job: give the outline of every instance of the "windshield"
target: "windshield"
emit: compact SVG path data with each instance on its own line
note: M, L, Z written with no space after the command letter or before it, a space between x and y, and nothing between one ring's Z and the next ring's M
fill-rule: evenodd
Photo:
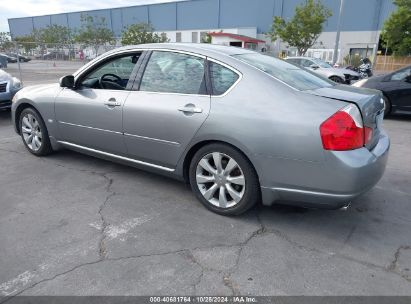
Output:
M233 57L237 58L282 81L295 89L303 91L306 90L311 90L320 88L333 86L332 82L317 76L304 69L303 69L279 59L274 58L269 56L256 53L246 53L248 54L233 55Z
M319 66L323 68L331 68L333 67L329 64L319 59L315 58L313 58L312 61Z

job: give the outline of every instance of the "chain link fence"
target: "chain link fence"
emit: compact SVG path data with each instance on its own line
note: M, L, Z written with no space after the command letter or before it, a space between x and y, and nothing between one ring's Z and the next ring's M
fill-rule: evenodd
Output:
M85 64L104 53L113 49L122 46L119 42L113 45L106 44L102 45L61 44L50 44L35 42L28 42L14 41L12 47L2 51L3 54L7 56L7 62L3 69L10 74L20 79L25 86L29 85L55 82L60 78L66 75L71 74Z

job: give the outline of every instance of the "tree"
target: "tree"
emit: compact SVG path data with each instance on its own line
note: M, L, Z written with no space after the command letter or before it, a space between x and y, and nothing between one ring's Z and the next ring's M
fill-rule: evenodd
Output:
M390 16L386 21L383 28L382 34L382 38L386 47L388 46L392 49L394 56L406 56L411 55L411 0L394 0L394 4L397 5L397 9Z
M13 43L11 41L10 37L10 33L8 32L0 32L0 49L3 50L7 50L13 47Z
M123 31L122 35L122 39L121 41L123 45L132 45L150 43L162 43L170 41L169 40L164 32L160 35L153 32L155 31L151 24L145 23L140 23L138 24L133 24L129 26Z
M56 44L68 44L72 42L72 35L71 30L67 27L54 24L50 25L45 28L40 30L39 33L39 42L47 44L49 46L53 46Z
M95 49L95 53L97 56L100 46L108 44L113 45L115 42L114 34L111 30L107 28L107 24L104 17L94 17L89 15L81 14L81 28L75 36L75 41L86 46L92 47Z
M295 16L288 22L282 18L277 16L274 18L271 30L268 34L273 42L279 38L286 42L292 47L296 47L300 55L304 55L310 47L314 45L318 39L323 29L323 24L332 14L331 10L325 7L320 0L307 0L305 4L300 5L295 8Z
M30 51L34 49L38 46L39 42L36 41L38 35L37 32L33 31L30 35L22 36L15 37L14 40L19 43L18 44L24 48L25 52L25 53L29 53Z
M212 42L212 38L210 34L209 33L205 33L207 34L203 36L205 37L203 37L201 42L203 43L207 43L211 44Z

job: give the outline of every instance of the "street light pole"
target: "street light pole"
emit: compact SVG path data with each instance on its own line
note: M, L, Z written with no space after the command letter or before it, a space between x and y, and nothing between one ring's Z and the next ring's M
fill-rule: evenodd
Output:
M337 62L338 58L338 54L340 38L341 25L342 21L342 17L344 2L344 0L340 0L340 7L338 20L336 38L334 51L333 58L333 65Z

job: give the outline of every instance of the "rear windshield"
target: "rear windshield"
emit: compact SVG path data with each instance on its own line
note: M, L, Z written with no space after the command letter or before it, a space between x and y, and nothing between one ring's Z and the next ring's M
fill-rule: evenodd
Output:
M285 83L294 88L302 91L334 86L332 82L324 78L322 78L311 73L306 70L276 58L269 56L256 53L233 55L233 57L237 58L284 82Z

